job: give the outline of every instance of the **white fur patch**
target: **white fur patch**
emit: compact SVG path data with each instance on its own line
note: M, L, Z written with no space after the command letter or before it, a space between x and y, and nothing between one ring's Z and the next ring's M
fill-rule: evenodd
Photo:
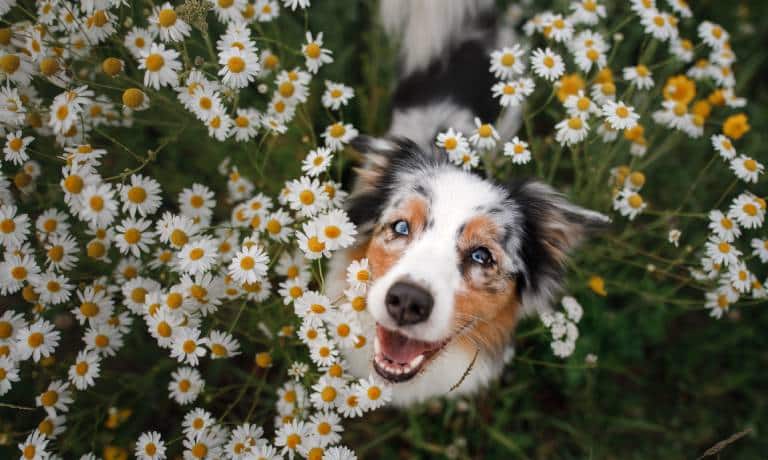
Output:
M472 33L465 25L481 11L493 5L493 0L381 0L380 15L385 28L390 35L401 38L400 47L402 70L404 76L427 67L432 60L443 54L451 44Z

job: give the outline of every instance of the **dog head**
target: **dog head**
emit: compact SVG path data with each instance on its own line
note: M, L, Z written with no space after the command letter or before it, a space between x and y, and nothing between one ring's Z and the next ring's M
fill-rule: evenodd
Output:
M442 152L423 152L412 142L402 139L375 139L360 136L353 145L365 156L350 200L349 215L358 227L374 278L367 298L370 311L377 324L373 366L382 377L393 382L408 381L426 370L447 346L465 346L499 358L510 338L521 312L547 309L560 284L567 255L591 229L609 222L607 217L572 204L545 184L534 181L523 181L504 186L440 160Z

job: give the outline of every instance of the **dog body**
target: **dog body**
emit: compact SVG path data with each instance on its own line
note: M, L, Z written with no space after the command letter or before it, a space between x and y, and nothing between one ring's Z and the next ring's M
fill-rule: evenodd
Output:
M367 293L367 310L370 314L364 325L376 340L346 354L351 373L361 377L375 373L394 384L393 398L395 405L408 405L437 395L473 393L499 375L519 317L522 313L547 309L560 284L566 256L591 227L606 222L606 217L570 204L547 185L529 180L503 186L447 163L445 153L434 147L435 134L450 127L466 132L474 130L474 117L493 123L499 114L498 105L491 97L492 78L488 70L490 50L502 39L511 37L497 28L492 0L382 0L382 18L389 31L401 37L402 74L393 98L393 117L387 139L359 138L353 144L365 157L348 203L349 216L359 229L357 245L338 254L332 259L326 293L333 299L341 296L345 287L345 269L350 262L366 256L374 279ZM512 135L519 124L520 113L509 111L496 123L503 139Z

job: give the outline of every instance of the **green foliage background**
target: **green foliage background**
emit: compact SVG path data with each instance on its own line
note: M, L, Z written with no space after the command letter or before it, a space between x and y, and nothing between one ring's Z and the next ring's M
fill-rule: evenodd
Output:
M345 424L343 442L356 450L361 458L458 458L657 459L698 458L707 448L737 432L752 431L719 453L721 459L758 459L768 455L768 316L765 304L750 304L716 322L699 307L666 304L671 292L659 292L653 275L630 265L610 277L621 282L622 290L608 284L608 297L598 297L586 288L586 277L601 266L602 247L611 250L609 235L592 240L573 260L569 290L586 308L576 353L566 361L554 361L538 320L524 320L519 329L516 358L499 382L475 399L439 401L405 411L381 410ZM115 359L106 359L104 375L93 390L77 395L78 416L67 419L68 432L62 444L66 459L92 449L99 454L106 443L129 447L146 428L161 431L169 441L186 411L169 402L167 392L168 373L175 366L142 330L126 336L126 349ZM132 136L118 136L133 152L141 152L166 144L144 171L162 182L165 196L171 199L192 181L226 187L215 166L227 155L263 191L275 195L285 180L299 174L300 161L308 149L297 129L265 146L214 141L208 137L191 114L171 111L159 104L150 118L167 120L177 135L161 139L162 125L135 127ZM367 1L319 1L314 1L308 19L311 31L324 31L328 47L334 50L335 63L323 69L312 90L315 95L324 78L354 85L357 97L343 116L366 134L383 134L388 124L388 97L395 73L393 49L375 23L375 4ZM768 2L700 0L693 5L696 19L717 21L729 30L737 57L737 94L749 98L747 110L752 128L745 150L765 163L768 120L768 20ZM258 315L246 316L254 336L243 339L244 352L231 367L214 360L206 369L207 392L200 404L219 416L225 410L236 418L272 419L275 387L286 377L275 368L265 373L253 369L253 353L270 349L279 363L301 356L302 349L268 341L256 330L256 317L275 330L278 305L261 305ZM661 208L674 205L677 197L669 194L665 184L691 182L711 154L707 138L690 144L667 159L666 172L652 176L644 193ZM14 429L36 426L40 415L0 407L0 458L16 457ZM265 29L297 44L304 28L302 16L285 14ZM732 179L710 174L691 200L695 203L711 203ZM14 400L30 402L60 369L39 372L33 382L13 391ZM109 406L132 408L133 413L116 431L103 428ZM650 229L644 246L650 251L665 243L666 230ZM130 156L110 155L115 170L137 166ZM534 1L537 12L553 4L564 11L567 2ZM600 356L598 368L586 368L584 358L588 352ZM285 65L299 64L297 56L283 55ZM764 181L752 190L764 196L768 193ZM310 114L320 111L318 98L314 98ZM316 120L314 132L320 132L327 121ZM76 351L81 344L65 342L60 345ZM704 233L705 229L690 228L684 234ZM634 255L624 250L621 256L631 259ZM44 187L39 200L47 200ZM104 383L119 381L118 388ZM216 399L216 408L205 404ZM568 183L566 175L557 183Z

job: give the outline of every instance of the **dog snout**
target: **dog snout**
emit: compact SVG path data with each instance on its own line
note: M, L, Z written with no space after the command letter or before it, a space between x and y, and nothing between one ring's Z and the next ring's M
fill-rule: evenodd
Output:
M396 323L400 326L410 325L426 321L429 317L434 305L434 299L430 292L423 288L414 284L400 281L392 285L387 292L385 299L386 308L389 314Z

